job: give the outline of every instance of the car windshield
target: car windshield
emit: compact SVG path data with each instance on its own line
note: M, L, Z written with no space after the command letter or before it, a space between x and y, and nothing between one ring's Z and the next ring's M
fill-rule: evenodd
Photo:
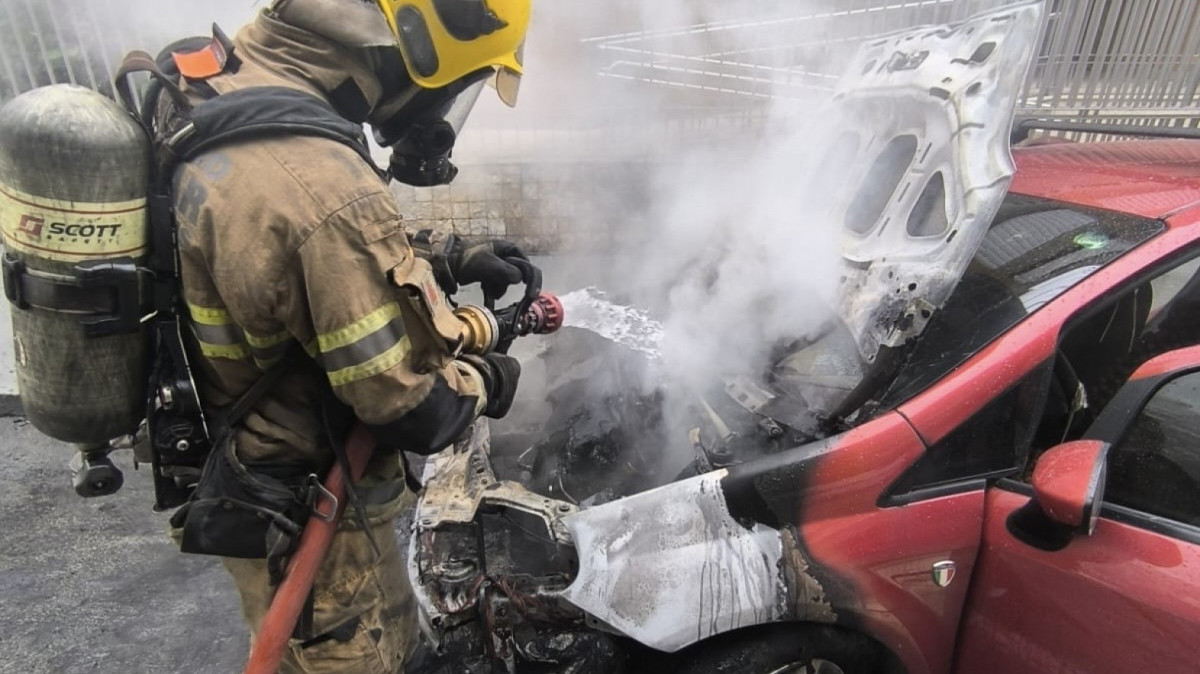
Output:
M1107 211L1088 209L1032 197L1010 194L1005 200L967 270L943 308L937 312L881 400L885 408L897 405L929 386L1024 318L1103 266L1165 229L1161 222Z
M1007 195L965 273L942 308L933 313L925 330L911 345L881 355L874 363L861 362L846 331L838 326L814 342L789 354L775 366L772 379L780 390L804 401L808 407L821 408L825 400L842 401L841 414L849 415L866 400L879 400L881 409L893 408L932 384L1017 323L1107 263L1163 230L1159 221L1014 194Z

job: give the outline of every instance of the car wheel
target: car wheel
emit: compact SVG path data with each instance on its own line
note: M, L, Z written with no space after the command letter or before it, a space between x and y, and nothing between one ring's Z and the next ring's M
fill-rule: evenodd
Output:
M683 656L675 674L873 674L899 671L889 653L875 641L864 635L836 627L802 624L774 626L767 630L729 635L705 642Z

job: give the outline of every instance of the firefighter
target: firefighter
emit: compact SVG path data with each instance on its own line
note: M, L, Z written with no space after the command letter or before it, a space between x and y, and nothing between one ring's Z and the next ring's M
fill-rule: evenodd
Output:
M173 189L183 287L194 334L199 384L206 407L216 410L233 402L297 343L311 356L297 360L238 423L231 442L242 465L278 476L326 471L334 462L327 428L341 428L322 401L328 390L374 433L379 445L357 490L366 517L347 512L315 584L308 624L292 639L281 672L399 672L416 644L415 608L393 522L414 500L405 484L403 450L428 454L449 445L480 415L503 417L512 401L520 371L515 359L495 353L466 360L453 354L458 327L447 322L447 300L433 279L431 265L413 252L396 200L375 167L343 144L319 136L276 136L219 147L179 167ZM514 100L530 0L276 0L236 34L230 59L217 73L182 73L192 89L220 95L253 87L283 87L320 97L351 122L370 124L381 143L397 145L393 168L418 184L436 184L453 178L446 146L430 150L408 136L409 129L455 129L487 79L510 105ZM521 278L521 271L503 259L522 255L514 245L496 242L466 248L454 246L440 258L440 284L481 282L493 296ZM252 632L260 625L278 579L265 560L221 558L234 579Z

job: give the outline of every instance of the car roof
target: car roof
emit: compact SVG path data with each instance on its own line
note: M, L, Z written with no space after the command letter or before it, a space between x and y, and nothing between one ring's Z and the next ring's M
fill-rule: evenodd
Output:
M1087 143L1058 142L1013 148L1013 155L1017 168L1011 188L1011 192L1111 210L1152 218L1163 218L1200 205L1200 140L1184 139L1166 139Z

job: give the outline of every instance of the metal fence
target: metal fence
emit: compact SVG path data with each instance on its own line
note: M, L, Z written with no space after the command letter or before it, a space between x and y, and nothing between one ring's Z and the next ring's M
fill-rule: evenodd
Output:
M63 5L27 0L2 0L0 7L0 98L7 99L20 92L52 83L73 83L110 93L109 78L113 69L111 39L106 22L98 21L92 3L75 3L68 12L55 11Z
M757 133L780 97L802 98L830 90L862 40L901 29L956 21L1011 0L740 0L736 3L689 0L534 0L538 7L526 55L527 74L516 113L483 98L454 154L463 171L453 185L421 190L394 186L410 226L451 230L467 236L505 236L532 250L604 250L621 231L618 214L634 212L653 192L652 163L695 141ZM1197 125L1200 109L1200 0L1050 0L1044 40L1019 105L1021 114L1077 119L1114 118L1146 125ZM155 51L177 37L201 33L214 18L229 30L250 18L260 0L209 0L201 6L186 0L95 0L68 4L29 0L0 0L0 101L37 86L66 81L108 92L110 75L121 52L134 47Z
M1157 126L1197 126L1200 121L1200 4L1194 0L1070 0L1057 0L1048 26L1044 46L1027 87L1025 113L1065 117L1110 118Z

